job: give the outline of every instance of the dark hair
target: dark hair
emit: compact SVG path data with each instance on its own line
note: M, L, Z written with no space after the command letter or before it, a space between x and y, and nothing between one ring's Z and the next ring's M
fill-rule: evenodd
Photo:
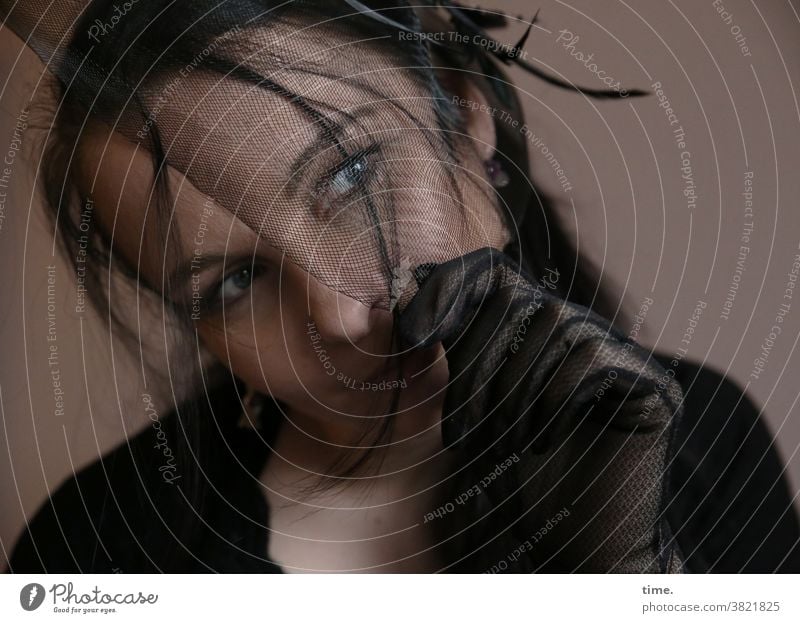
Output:
M47 201L69 259L75 264L81 246L91 260L84 263L87 296L129 341L138 339L106 294L110 269L138 280L138 268L124 265L111 251L107 233L94 226L86 236L84 201L74 183L74 149L88 118L98 118L114 127L126 122L141 127L149 115L137 91L155 76L179 70L212 41L243 24L267 25L293 9L321 19L335 9L340 15L345 2L295 2L228 0L220 4L198 1L182 3L152 0L138 5L116 24L113 36L95 42L86 35L93 22L109 22L115 11L114 0L93 0L76 27L59 69L59 109L47 145L45 180ZM480 87L491 103L516 119L522 119L522 108L501 66L520 58L498 46L439 44L431 47L431 38L409 38L398 46L395 36L400 29L418 33L447 27L476 32L503 22L496 14L450 5L445 7L451 24L438 17L429 19L413 8L394 8L376 13L357 2L348 2L354 13L346 19L347 27L366 33L393 34L392 53L402 55L402 66L419 68L418 75L428 89L442 128L458 127L460 114L436 74L441 67L461 72ZM497 157L504 162L511 181L499 196L520 234L507 250L536 278L542 278L549 268L570 276L555 282L558 295L612 317L618 313L587 261L578 255L549 201L530 180L527 140L496 117ZM185 494L197 506L203 506L204 485L197 468L209 453L204 444L212 424L207 395L199 391L176 403L176 413L186 434L176 440L176 455L184 475ZM165 155L156 124L151 124L146 140L155 176L153 206L161 219L160 228L164 238L177 235L169 223L170 190L164 170ZM179 357L179 366L167 351L166 369L172 386L196 383L204 372L195 356ZM204 67L270 88L264 77L251 74L212 52L204 61ZM171 302L177 334L191 329L190 307L177 297ZM236 379L223 373L218 379L204 379L204 385L236 385ZM370 453L365 452L343 470L348 474L362 466ZM195 522L188 517L183 539L190 541ZM167 278L160 295L167 298L172 287ZM168 46L170 54L160 54ZM559 83L544 74L547 81Z

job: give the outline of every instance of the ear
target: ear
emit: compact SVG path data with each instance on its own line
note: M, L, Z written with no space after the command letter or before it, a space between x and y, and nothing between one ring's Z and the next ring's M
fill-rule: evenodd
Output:
M484 161L489 160L494 153L497 139L495 127L495 117L498 112L497 108L490 105L485 95L469 74L449 70L445 70L439 73L439 78L443 86L457 98L458 107L463 119L466 131L472 138L473 144L479 157Z

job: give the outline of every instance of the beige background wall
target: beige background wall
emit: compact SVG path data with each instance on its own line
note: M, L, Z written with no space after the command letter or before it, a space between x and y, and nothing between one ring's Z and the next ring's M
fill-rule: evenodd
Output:
M0 421L0 557L8 554L26 520L64 479L149 422L141 398L141 374L137 372L136 361L121 343L112 341L103 323L89 311L76 313L77 303L75 273L54 249L52 226L46 221L35 173L47 115L31 109L21 148L17 151L14 133L33 93L48 92L37 82L43 68L37 57L4 28L0 33L0 158L5 158L9 144L14 152L11 165L0 163L0 176L5 166L11 169L9 188L0 187L0 210L0 320ZM147 324L146 333L159 341L158 325Z
M625 297L629 311L636 311L647 296L653 298L640 341L672 354L680 345L698 300L706 305L686 355L728 372L762 406L797 492L800 481L800 409L797 404L800 388L800 290L792 300L782 298L800 241L800 174L800 117L796 89L800 75L800 17L789 1L727 0L721 4L733 15L727 24L711 0L625 2L612 0L567 2L483 2L514 14L542 9L526 49L528 59L584 86L602 86L597 76L569 53L593 54L597 69L631 87L649 88L660 82L678 120L673 126L655 96L619 101L590 100L549 86L515 71L528 111L528 124L563 166L572 188L565 193L545 157L534 149L533 173L540 186L554 197L582 247L602 267L604 275ZM13 158L10 189L0 211L0 344L4 345L0 365L0 543L6 552L24 525L24 520L65 477L146 422L133 361L88 313L76 313L73 279L60 257L53 257L52 236L31 192L36 158L32 133L26 134L25 149ZM12 143L16 119L36 85L37 61L12 37L0 29L0 154ZM791 303L759 378L749 376L783 302ZM737 271L742 234L749 220L745 212L745 175L752 172L753 227L748 253ZM689 206L681 169L681 151L688 151L697 202ZM728 319L721 317L731 281L741 279ZM54 369L64 391L63 414L56 411ZM579 37L571 50L555 40L564 29ZM525 28L516 23L502 38L512 44ZM682 125L686 147L679 148L671 131ZM747 56L734 38L737 32L746 38ZM55 264L54 286L48 291L48 268ZM56 345L57 363L48 365L52 345Z

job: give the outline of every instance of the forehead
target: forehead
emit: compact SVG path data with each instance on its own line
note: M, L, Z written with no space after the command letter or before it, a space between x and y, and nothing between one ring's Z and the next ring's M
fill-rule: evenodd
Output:
M269 28L245 29L223 40L205 57L201 52L197 64L161 78L145 99L150 123L157 126L169 163L204 184L213 179L214 188L229 197L255 181L261 188L280 189L297 173L297 158L312 156L304 152L317 138L327 138L328 147L365 135L391 134L394 142L411 139L414 130L433 128L437 122L432 101L413 74L402 69L372 40L345 33L334 21L322 27L283 21ZM211 71L207 65L212 54L230 63L228 67Z
M187 65L160 76L149 98L151 107L169 109L182 114L202 115L205 120L219 118L223 111L246 109L255 116L240 119L249 125L258 117L286 109L301 110L301 99L327 114L351 111L367 102L383 105L384 110L411 108L417 113L431 110L430 93L419 78L419 68L410 67L396 45L390 53L388 36L364 37L346 29L346 22L340 19L312 25L295 21L279 21L269 27L247 28L223 35L209 42ZM420 99L424 105L413 106Z

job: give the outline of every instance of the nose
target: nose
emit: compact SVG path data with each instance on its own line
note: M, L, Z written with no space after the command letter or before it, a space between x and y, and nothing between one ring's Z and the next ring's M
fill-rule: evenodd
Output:
M327 342L348 342L357 344L362 341L373 331L376 320L376 310L348 296L335 291L312 278L308 285L308 309L309 315L323 339Z

